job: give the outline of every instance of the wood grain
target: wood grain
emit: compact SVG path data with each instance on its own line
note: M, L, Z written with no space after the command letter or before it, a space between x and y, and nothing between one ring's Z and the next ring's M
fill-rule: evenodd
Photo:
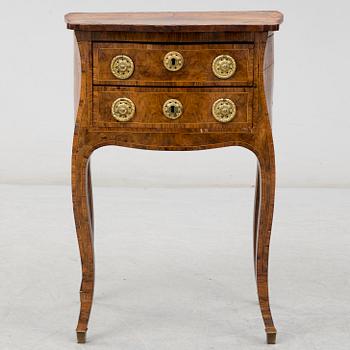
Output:
M226 86L245 86L253 84L253 44L229 44L173 45L110 43L95 43L93 60L94 64L94 84L107 85L140 85L173 86L193 86L208 85L213 86L217 85ZM229 55L235 59L237 67L234 75L228 79L220 79L213 74L212 67L212 62L218 56L224 54ZM113 58L118 55L127 55L134 61L134 71L132 76L125 80L117 79L111 71L110 65ZM170 51L178 51L183 57L184 61L184 65L179 71L170 71L165 68L163 62L164 56Z
M76 329L78 342L85 342L85 338L92 305L94 290L95 271L94 262L93 227L93 214L92 201L91 178L89 164L90 151L86 152L89 147L83 143L83 136L86 131L87 124L86 120L90 117L91 103L91 75L87 72L91 71L91 43L88 41L77 41L75 47L75 76L81 80L75 85L81 89L75 93L75 104L77 108L72 150L72 164L71 171L72 193L73 206L76 230L81 258L82 270L82 280L80 290L80 300L81 306L77 328Z
M150 43L164 43L169 44L188 43L190 44L201 43L254 43L254 32L175 32L154 32L145 34L144 32L130 32L120 31L116 32L106 31L82 32L76 31L76 33L91 33L91 40L101 42L127 42Z
M253 92L251 89L213 88L210 89L198 88L129 88L95 87L93 97L93 116L92 125L95 127L117 128L122 130L131 129L142 129L157 132L164 132L164 130L179 130L186 131L195 130L205 132L219 131L226 132L247 132L251 131L252 123L252 114ZM212 116L212 106L215 101L221 98L230 98L236 105L237 112L235 117L230 123L221 123ZM112 116L111 111L111 107L116 98L126 97L132 100L136 107L135 116L128 122L118 122ZM180 118L173 120L168 119L163 114L162 109L164 102L169 99L177 99L183 104L183 113Z
M85 342L86 335L93 299L95 274L94 263L94 228L90 157L94 150L103 146L112 145L154 150L185 151L234 146L241 146L253 152L258 159L253 236L254 265L259 303L265 327L267 343L276 342L276 331L270 309L268 278L269 247L273 217L275 186L275 160L271 125L273 80L273 36L270 30L277 30L283 16L275 12L175 14L83 14L66 15L67 27L75 29L76 44L75 61L75 107L76 115L72 154L72 189L74 213L82 265L81 306L77 329L78 342ZM210 52L218 52L224 50L237 53L241 75L237 75L240 81L215 82L209 72ZM134 80L119 83L109 76L108 67L111 57L121 49L129 53L142 68L135 72ZM186 52L186 61L192 63L178 76L157 71L152 62L160 59L165 51L165 47L178 48ZM237 105L237 117L229 123L221 124L211 117L211 105L214 100L223 97L231 98ZM136 116L129 122L117 122L111 116L111 104L117 97L127 97L133 100L136 106ZM183 102L184 114L177 120L166 120L161 111L162 103L169 98L177 98ZM227 31L217 32L218 28ZM185 32L193 28L193 32Z
M156 12L106 13L69 13L65 17L68 29L90 31L118 31L141 32L213 32L247 31L250 32L273 31L278 30L283 20L283 15L277 11L226 11L224 12Z

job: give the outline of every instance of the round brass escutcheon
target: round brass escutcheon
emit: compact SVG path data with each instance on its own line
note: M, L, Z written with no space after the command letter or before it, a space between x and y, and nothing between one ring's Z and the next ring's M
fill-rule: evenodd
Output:
M111 70L114 75L115 76L119 79L127 79L133 74L134 70L134 64L132 60L129 56L123 55L118 55L113 58L111 62Z
M212 66L212 70L215 75L216 76L221 79L227 79L231 77L235 73L236 69L236 62L234 58L229 55L218 55L213 61Z
M167 118L171 119L175 119L179 118L182 114L183 110L183 107L181 102L175 99L170 99L166 101L163 106L163 113Z
M184 61L183 57L179 52L173 51L169 52L164 56L163 62L166 69L170 71L176 71L180 70L183 67Z
M229 99L223 98L216 101L215 101L212 107L212 113L215 119L219 121L220 122L225 123L229 122L234 119L234 118L236 114L236 107L235 103L231 100Z
M119 98L113 102L111 110L113 116L117 121L124 122L128 121L133 118L133 117L135 113L135 106L133 102L130 99L126 98Z

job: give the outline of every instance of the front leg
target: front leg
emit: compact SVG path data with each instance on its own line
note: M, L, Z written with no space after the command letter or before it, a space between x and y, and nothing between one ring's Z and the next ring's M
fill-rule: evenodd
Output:
M94 288L94 278L95 276L94 261L93 230L92 205L92 196L89 172L89 157L85 156L73 147L72 162L72 188L73 206L76 229L80 252L82 268L82 279L80 291L80 300L81 306L78 324L76 330L78 343L85 343L87 328L92 305Z
M274 344L276 341L276 331L271 314L269 298L268 273L269 249L275 197L275 164L272 137L267 137L267 141L264 145L258 157L259 165L259 205L256 222L256 230L257 234L256 241L256 276L258 295L260 307L265 327L267 338L267 344Z

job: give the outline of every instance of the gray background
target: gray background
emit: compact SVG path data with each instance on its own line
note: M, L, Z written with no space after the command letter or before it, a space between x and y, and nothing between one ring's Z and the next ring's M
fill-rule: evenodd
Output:
M1 0L0 5L1 14L0 95L1 108L0 161L0 350L120 349L125 350L180 350L272 349L266 345L262 321L257 302L252 260L252 218L256 162L252 154L243 149L231 148L197 152L153 152L112 147L98 150L93 157L94 197L95 202L96 290L86 346L76 345L74 331L79 310L80 262L72 212L70 186L70 152L73 127L73 33L65 29L62 16L68 11L117 11L277 9L285 13L285 22L276 36L274 127L277 163L276 209L271 243L270 286L272 311L278 332L276 350L348 350L350 342L350 241L349 237L350 213L349 114L349 1L343 1L169 1L62 1Z

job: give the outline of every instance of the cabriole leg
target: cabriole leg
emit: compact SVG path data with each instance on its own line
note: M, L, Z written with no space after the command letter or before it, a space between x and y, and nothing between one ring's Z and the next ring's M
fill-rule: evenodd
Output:
M268 344L274 344L276 341L276 331L271 314L269 298L268 275L269 248L274 206L275 190L275 164L272 140L264 147L262 155L258 157L259 165L259 199L259 206L256 221L256 230L257 234L256 241L256 274L257 288L260 307L264 323Z
M94 288L94 276L95 272L94 265L93 228L92 197L89 163L89 158L73 150L72 161L72 186L73 206L76 229L80 252L82 268L82 279L80 291L80 301L81 305L78 323L76 330L78 343L85 343L87 328L92 305Z

